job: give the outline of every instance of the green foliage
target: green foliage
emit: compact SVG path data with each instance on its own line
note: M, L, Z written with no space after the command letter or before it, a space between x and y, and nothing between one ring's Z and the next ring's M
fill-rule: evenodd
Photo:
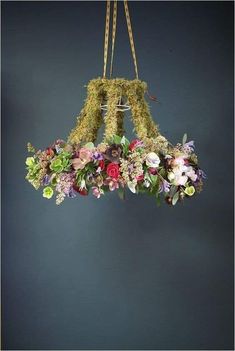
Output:
M176 192L173 197L172 200L172 205L175 205L177 202L179 198L179 192Z
M50 169L55 172L58 173L62 172L63 168L62 160L60 158L56 158L56 159L52 161L50 165Z
M182 144L183 146L186 142L187 140L187 136L186 132L183 136L182 140Z
M71 153L64 151L62 151L57 157L53 159L50 165L50 169L56 173L59 173L63 171L67 171L70 169L71 163L71 159L70 161L71 155Z

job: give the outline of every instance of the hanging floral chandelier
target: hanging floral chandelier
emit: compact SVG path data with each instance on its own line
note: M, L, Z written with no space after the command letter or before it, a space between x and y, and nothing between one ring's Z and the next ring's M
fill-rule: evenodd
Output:
M87 87L87 96L85 104L78 117L77 125L71 132L66 142L59 139L44 150L37 150L28 142L28 151L34 154L26 159L27 173L26 179L33 185L35 189L43 188L43 197L49 199L56 195L56 204L60 204L66 197L73 198L78 195L88 195L89 191L98 199L107 192L116 190L122 199L126 188L135 194L142 193L153 195L159 204L163 197L168 204L174 205L180 200L190 197L201 191L205 174L199 167L197 157L194 152L194 141L187 142L187 134L183 136L182 142L174 146L161 134L158 127L152 119L148 105L145 100L147 89L146 83L139 80L137 62L130 18L127 0L123 0L131 48L135 69L136 79L132 80L112 78L113 61L117 16L117 1L113 1L112 36L112 42L110 72L110 79L106 77L108 54L111 1L107 1L104 48L104 66L103 77L91 80ZM124 135L123 121L126 110L130 110L137 138L130 142ZM96 145L97 133L103 122L105 125L103 141Z

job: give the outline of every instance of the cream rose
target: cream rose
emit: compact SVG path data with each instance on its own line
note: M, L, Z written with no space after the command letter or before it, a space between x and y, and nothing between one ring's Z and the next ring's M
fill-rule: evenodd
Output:
M152 152L151 152L146 155L146 165L149 167L156 168L158 167L160 163L160 159L156 153Z

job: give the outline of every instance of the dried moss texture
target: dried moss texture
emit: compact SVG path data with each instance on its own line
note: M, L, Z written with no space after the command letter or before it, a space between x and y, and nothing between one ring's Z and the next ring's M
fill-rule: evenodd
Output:
M121 87L117 84L116 85L114 80L110 80L109 79L108 84L104 84L104 89L103 91L105 100L107 101L107 112L104 117L105 126L104 139L106 141L110 140L113 136L118 134L118 113L117 106L122 96L122 91Z
M161 135L158 127L153 120L150 113L149 107L145 99L145 95L147 88L147 84L139 80L128 80L119 78L113 79L107 79L99 78L90 81L88 85L88 93L85 105L78 117L77 125L72 131L67 140L71 143L78 143L91 141L95 141L97 134L102 122L102 116L101 103L107 104L107 112L104 116L105 129L104 136L104 141L111 139L114 134L122 136L124 132L123 126L124 112L118 111L117 106L121 98L127 101L131 108L132 119L137 136L152 150L166 152L169 145L166 139Z
M78 144L82 142L88 142L92 141L92 142L96 140L98 130L102 123L102 112L100 108L101 103L103 98L102 91L102 85L95 81L91 81L87 87L88 92L84 107L81 111L79 116L77 118L77 124L75 128L71 132L69 136L68 141L74 144Z

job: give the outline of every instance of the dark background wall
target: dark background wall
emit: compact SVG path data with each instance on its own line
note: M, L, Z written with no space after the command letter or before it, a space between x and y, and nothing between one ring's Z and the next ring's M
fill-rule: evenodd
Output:
M103 38L105 9L105 2L2 2L2 178L3 210L2 259L3 349L233 349L233 115L233 2L133 2L129 4L132 17L141 79L148 81L150 93L158 96L160 104L151 103L152 112L162 131L173 143L180 141L184 132L196 141L196 148L201 164L208 176L204 191L198 196L174 208L164 205L157 209L154 199L128 194L126 202L121 202L115 193L98 200L90 196L65 201L59 208L51 201L47 201L24 180L25 172L26 143L30 141L37 147L44 148L57 138L65 138L75 123L75 117L81 108L86 94L85 83L102 73ZM133 67L122 7L120 2L114 74L133 78ZM127 122L128 137L132 126Z

